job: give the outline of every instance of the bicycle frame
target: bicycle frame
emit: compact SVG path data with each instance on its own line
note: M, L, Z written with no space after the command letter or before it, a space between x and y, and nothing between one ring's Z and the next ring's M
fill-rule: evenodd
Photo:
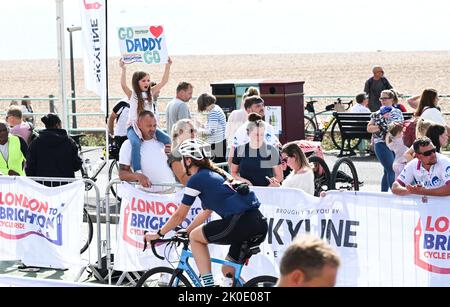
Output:
M175 269L175 273L172 277L170 282L174 287L178 287L179 280L176 276L185 272L186 272L193 284L197 287L203 287L200 279L197 275L195 271L192 267L188 262L189 258L193 258L193 255L191 251L183 248L177 268ZM233 282L233 286L237 286L241 287L243 285L240 279L240 276L243 268L243 264L239 264L225 260L215 258L211 258L211 263L215 263L230 266L235 269L235 274Z

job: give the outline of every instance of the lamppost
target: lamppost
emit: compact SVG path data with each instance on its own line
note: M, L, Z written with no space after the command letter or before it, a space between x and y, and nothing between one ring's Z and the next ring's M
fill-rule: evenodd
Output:
M73 47L72 32L79 31L83 28L76 26L78 27L71 26L73 27L68 27L67 30L69 32L70 48L70 63L71 83L71 87L72 107L72 114L76 113L75 84L74 68L73 51ZM76 115L73 115L72 120L72 128L77 128L77 124Z

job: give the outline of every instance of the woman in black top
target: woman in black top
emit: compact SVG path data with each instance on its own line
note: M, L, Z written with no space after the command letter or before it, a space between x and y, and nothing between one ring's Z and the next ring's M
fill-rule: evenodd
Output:
M80 170L82 162L78 154L78 149L74 140L68 136L67 131L61 128L61 121L57 115L51 113L41 118L41 120L45 125L46 129L40 131L39 136L30 143L27 159L26 172L27 176L48 177L74 178L76 171ZM43 184L50 186L50 183L46 182Z
M249 116L249 123L247 127L247 132L251 141L244 145L238 146L235 150L232 161L231 170L231 174L234 178L250 185L259 186L268 186L270 182L266 177L272 178L273 176L279 182L281 182L283 178L278 150L274 147L265 143L264 136L265 126L261 116L255 113L251 113Z

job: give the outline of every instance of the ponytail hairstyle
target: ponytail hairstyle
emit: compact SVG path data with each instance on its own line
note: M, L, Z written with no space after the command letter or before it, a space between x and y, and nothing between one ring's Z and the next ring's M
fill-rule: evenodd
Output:
M139 81L143 79L144 77L149 76L149 74L145 72L141 71L137 71L133 74L132 79L132 87L134 92L136 93L138 101L137 106L137 114L141 113L144 109L144 99L142 95L142 92L139 85ZM147 93L147 98L149 102L152 102L151 85L150 85L146 93Z
M391 93L392 91L393 97L393 105L397 105L399 103L399 99L397 91L393 89L390 89Z
M60 125L61 127L61 121L58 115L53 113L49 113L41 118L41 120L44 124L46 129L52 129L59 128Z
M215 172L222 176L225 180L229 182L233 182L234 178L232 177L222 169L216 166L209 158L205 158L201 160L196 160L191 158L192 164L200 168L205 168ZM188 170L187 166L185 170Z
M248 115L248 120L249 122L247 126L247 134L248 134L256 128L263 127L264 127L264 122L262 116L261 116L258 114L253 112Z

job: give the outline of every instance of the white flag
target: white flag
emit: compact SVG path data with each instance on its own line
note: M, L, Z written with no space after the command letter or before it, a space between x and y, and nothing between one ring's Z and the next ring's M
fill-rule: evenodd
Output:
M85 84L86 88L98 94L101 98L101 108L103 112L106 112L106 89L107 83L106 66L107 62L106 57L106 38L105 0L80 0L81 4L82 26L84 49L84 64Z

